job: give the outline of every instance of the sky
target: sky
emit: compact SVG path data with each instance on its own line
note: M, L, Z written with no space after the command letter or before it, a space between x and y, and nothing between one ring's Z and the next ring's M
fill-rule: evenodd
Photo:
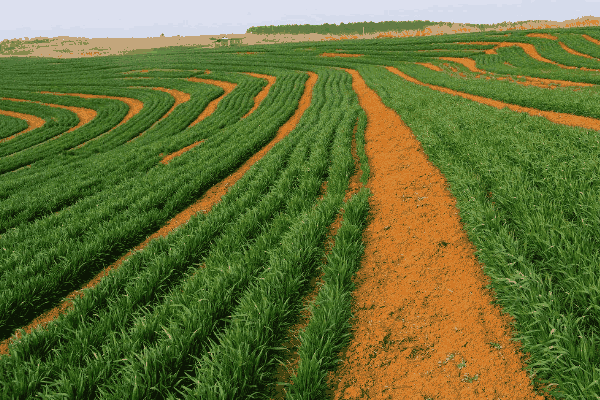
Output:
M491 24L532 20L547 20L560 22L585 16L600 16L600 0L421 0L417 1L345 0L260 1L226 0L222 1L156 0L137 1L121 0L107 0L92 2L77 0L30 0L26 2L13 1L3 3L0 9L0 40L26 38L67 36L93 38L139 38L176 35L187 36L233 34L243 34L250 26L294 24L309 24L425 20L439 22Z

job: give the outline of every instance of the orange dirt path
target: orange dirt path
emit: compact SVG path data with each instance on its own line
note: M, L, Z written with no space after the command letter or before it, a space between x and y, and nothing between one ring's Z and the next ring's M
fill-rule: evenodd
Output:
M438 169L429 162L419 142L395 112L384 105L379 97L354 70L347 70L353 77L352 85L368 118L365 135L367 155L371 169L368 185L373 195L370 200L370 220L364 232L365 252L361 267L354 277L356 288L353 294L353 337L338 368L328 376L334 399L419 399L428 398L461 399L544 399L536 395L524 367L519 342L512 342L511 319L498 305L493 305L494 292L485 288L490 282L474 254L475 248L469 241L459 218L455 200L449 191L447 182Z
M421 63L417 62L416 64L421 65L430 69L434 71L438 71L439 72L444 71L439 67L430 63Z
M488 54L497 54L496 49L500 47L505 47L518 46L522 48L526 53L528 55L536 60L556 65L564 69L578 69L588 71L600 71L600 69L591 69L583 67L580 68L568 66L554 62L539 55L535 49L533 45L527 43L513 42L456 42L462 44L471 44L492 45L496 46L492 49L486 50L485 53Z
M22 336L22 332L31 333L33 329L46 326L50 322L73 307L71 299L83 296L83 290L92 288L98 284L102 278L108 275L110 271L119 267L125 259L135 252L140 251L147 246L150 241L159 237L165 237L173 230L189 221L191 217L199 212L208 213L213 205L219 202L222 196L226 194L229 187L233 185L259 160L277 143L284 138L295 128L303 114L310 105L312 97L312 91L317 79L317 75L311 72L307 72L310 76L305 85L305 89L295 113L285 124L280 127L274 139L248 160L236 171L228 177L211 188L195 203L171 219L168 223L114 263L105 268L81 289L71 292L59 305L36 318L31 323L17 331L11 338L6 339L0 343L0 355L8 355L8 346L12 341L17 340Z
M586 54L578 52L568 47L561 42L559 42L559 44L563 49L571 54L572 54L584 57L595 60L599 60L600 62L600 59L596 58Z
M267 96L272 85L276 82L276 78L273 76L255 73L251 73L247 72L246 74L257 78L261 78L265 79L269 82L254 99L254 104L253 108L246 113L241 119L244 119L258 108L261 103Z
M557 37L549 34L537 33L531 33L526 35L528 37L544 38L546 39L555 40L559 39Z
M322 57L360 57L364 55L362 54L354 54L336 53L323 53L319 55Z
M193 82L205 83L218 86L224 89L225 93L216 99L210 102L208 105L198 117L196 120L191 123L188 127L191 127L198 123L204 119L215 111L219 102L237 86L237 84L229 82L210 79L198 78L193 77L186 80Z
M582 37L589 41L590 41L598 45L600 45L600 41L589 36L584 34L582 34Z
M439 57L439 59L456 62L461 64L468 68L470 71L474 72L483 73L487 73L487 71L481 70L477 68L476 67L476 62L473 60L469 58L444 57L443 57Z
M17 112L11 111L0 110L0 114L1 114L18 118L25 120L29 126L24 130L4 139L0 139L0 143L12 139L17 136L28 132L32 130L43 126L47 122L43 119L34 115L21 113Z
M384 67L390 71L398 75L411 82L436 90L458 96L501 109L507 107L511 110L521 112L525 112L533 116L541 116L553 122L564 125L581 127L587 129L600 130L600 120L592 118L557 112L539 110L534 108L526 107L510 104L480 96L473 95L434 85L421 82L407 75L393 67Z
M63 93L43 91L39 93L59 95L63 95L76 96L88 99L93 98L115 99L126 103L129 107L129 111L120 123L106 132L79 145L74 148L77 149L92 141L97 139L102 136L112 131L112 130L128 121L129 119L138 113L143 109L143 102L139 100L131 98L114 96L96 95L91 94L71 93Z

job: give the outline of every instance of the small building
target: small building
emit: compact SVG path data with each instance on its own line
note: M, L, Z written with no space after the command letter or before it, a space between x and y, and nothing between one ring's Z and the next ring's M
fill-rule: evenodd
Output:
M215 47L226 46L237 46L242 45L242 42L243 38L231 38L231 39L225 36L226 37L219 38L217 42L215 43Z

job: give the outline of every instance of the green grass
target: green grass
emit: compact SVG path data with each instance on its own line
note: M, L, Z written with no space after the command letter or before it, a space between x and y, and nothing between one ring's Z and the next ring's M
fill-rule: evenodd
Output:
M363 135L367 122L344 68L353 68L408 125L448 181L467 232L502 307L516 319L516 338L531 355L528 371L537 381L558 383L555 399L600 398L598 232L600 227L599 132L554 124L543 118L490 107L405 81L381 66L393 66L420 81L528 107L600 118L597 86L579 91L525 87L512 82L477 79L465 67L436 57L471 57L481 69L497 73L599 83L600 73L564 69L531 59L521 48L500 48L497 55L484 54L487 45L457 45L455 41L506 40L532 43L542 56L567 65L600 69L599 62L567 53L554 41L526 37L527 31L511 31L507 38L491 32L453 36L258 45L246 48L259 54L235 54L240 49L173 47L146 53L78 59L6 58L0 65L0 95L96 109L98 118L76 131L51 140L78 123L75 113L34 103L0 101L0 108L37 115L47 120L46 126L0 144L0 331L4 339L135 246L237 168L273 138L278 128L291 117L303 92L308 70L319 74L311 105L296 128L238 181L210 213L197 215L164 239L155 240L74 303L73 311L11 346L11 357L0 357L0 393L7 398L123 398L269 398L285 332L300 311L306 284L322 267L324 283L311 309L312 318L300 335L300 363L287 396L291 399L324 398L326 373L337 365L337 353L350 341L351 277L359 266L370 191L364 189L344 204L342 200L354 165L350 151L352 129L358 118L357 147L365 184L370 174ZM185 80L191 76L204 77L205 68L212 72L205 77L239 84L210 117L193 127L187 127L223 89ZM120 101L38 94L39 91L75 92L132 97L145 103L142 112L112 131L128 110ZM575 50L598 57L598 48L579 35L600 38L599 28L578 28L565 31L544 29ZM342 207L344 217L326 266L320 264L326 228ZM241 120L267 81L239 73L254 72L276 76L277 81L256 112ZM175 100L154 85L188 92L191 98L158 123ZM0 139L25 126L11 117L0 117ZM432 71L414 62L449 63L465 74ZM163 156L203 139L203 144L163 165L159 163ZM324 58L318 54L340 50L365 55L358 58ZM0 52L15 50L18 43L2 42ZM329 182L324 199L317 200L322 181ZM460 375L466 383L480 377ZM124 74L145 68L150 72Z

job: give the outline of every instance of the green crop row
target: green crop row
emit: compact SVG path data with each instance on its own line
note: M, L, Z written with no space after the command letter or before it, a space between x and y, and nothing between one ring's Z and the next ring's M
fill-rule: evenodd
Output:
M553 40L538 38L530 38L530 43L534 44L539 55L560 64L581 68L582 67L593 69L600 69L600 60L589 59L589 58L573 54L568 52L560 46L559 41L561 40ZM588 42L591 48L593 46L597 48L600 46Z
M44 386L47 394L60 392L86 396L97 384L106 397L117 396L120 391L134 393L134 397L148 398L150 386L168 391L182 376L181 366L193 364L193 355L205 348L217 322L227 316L258 273L269 274L269 268L262 265L278 253L296 251L282 243L281 235L286 231L313 232L314 222L306 214L312 208L329 163L328 154L333 134L339 130L341 96L337 88L341 72L330 78L325 70L313 94L313 104L306 113L302 124L253 167L208 215L195 217L167 238L154 242L146 249L134 255L93 290L87 291L83 298L75 301L75 311L43 330L27 336L13 348L2 373L16 367L19 375L3 388L4 393L34 393L44 380L55 379L53 384ZM347 160L340 164L334 158L328 180L337 200L327 200L330 221L343 195L352 161L346 142L336 155ZM204 268L190 267L188 271L196 273L182 286L176 286L166 295L174 276L179 276L192 261ZM209 256L203 259L200 253L208 250L212 235L203 232L217 231L217 226L222 236L211 246ZM37 372L28 373L21 363L25 360L36 360L30 364ZM73 357L86 359L86 365L76 369ZM346 137L352 120L346 115L343 133ZM113 334L117 327L132 327L117 335ZM328 224L323 220L320 224L321 236ZM222 220L224 214L230 215L231 224ZM164 335L155 331L158 326L165 327ZM240 214L236 221L231 220L236 213ZM26 377L28 385L23 385L22 377ZM346 88L344 97L352 93ZM271 183L279 175L278 184ZM268 195L262 194L271 186ZM157 303L159 296L166 296ZM143 261L147 266L141 270Z
M461 92L501 101L512 104L548 111L552 111L595 118L600 118L600 94L599 90L589 91L573 91L551 90L534 86L526 86L513 82L496 80L468 79L449 76L445 73L441 73L420 65L402 64L395 64L397 68L406 74L424 83L445 87ZM469 71L469 75L473 76L476 74Z
M209 138L200 146L182 155L167 166L159 164L144 172L124 179L92 195L87 196L57 214L52 214L7 231L0 239L2 251L0 255L0 287L4 289L0 297L0 331L6 336L90 278L96 272L142 241L180 211L194 202L196 198L239 166L273 137L276 131L293 112L296 104L286 103L284 107L272 107L261 113L262 119L243 121ZM278 81L278 85L288 88L278 95L286 99L293 90L302 91L301 87L293 88L294 84L300 76L296 73L290 73ZM123 146L113 157L123 154L123 159L147 156L148 152L132 147ZM263 129L257 131L259 124Z
M28 125L26 121L19 118L14 117L6 115L0 114L0 139L12 136L12 135L27 129Z
M0 109L7 111L12 111L21 113L34 115L45 120L45 124L41 127L32 135L27 133L1 143L0 150L0 157L4 157L16 152L22 150L58 135L77 125L78 121L76 114L69 110L45 106L37 103L29 102L19 102L8 100L0 100Z
M563 43L568 47L572 49L581 53L586 54L593 57L600 58L600 46L586 39L580 35L572 34L558 34L554 35L557 36L559 41ZM596 69L600 69L600 67L596 67Z

